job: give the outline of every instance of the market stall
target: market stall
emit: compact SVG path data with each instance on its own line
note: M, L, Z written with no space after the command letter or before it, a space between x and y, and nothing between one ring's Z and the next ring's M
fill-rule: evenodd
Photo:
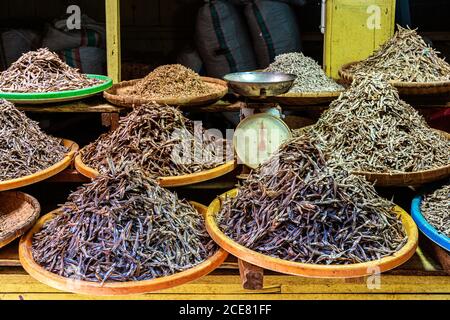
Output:
M121 81L120 0L105 0L108 76L85 74L67 64L46 48L27 52L0 74L0 101L2 140L0 147L0 299L394 299L447 299L450 292L449 220L450 134L427 124L429 112L450 107L450 65L412 29L398 27L396 33L384 30L384 43L368 57L341 65L339 79L329 77L337 73L335 64L344 56L329 58L333 65L323 68L301 52L278 53L263 69L227 73L222 79L202 76L181 64L160 65L141 79ZM102 123L112 129L85 145L47 134L24 113L101 113ZM206 113L233 112L239 115L232 136L223 137L220 130L211 130L189 118L192 112ZM57 182L75 183L72 189L56 197ZM306 120L291 121L286 111L302 111ZM338 52L335 42L324 50L327 55Z

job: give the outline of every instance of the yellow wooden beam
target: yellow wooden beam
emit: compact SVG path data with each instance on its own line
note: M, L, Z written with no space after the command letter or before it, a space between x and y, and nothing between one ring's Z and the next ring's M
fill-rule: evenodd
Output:
M105 0L106 19L107 57L107 64L108 76L112 78L115 83L120 82L121 78L121 56L120 33L120 0Z
M327 74L334 78L338 78L338 70L343 64L364 59L368 57L371 53L392 36L395 28L395 0L326 0L326 16L324 42L324 68Z

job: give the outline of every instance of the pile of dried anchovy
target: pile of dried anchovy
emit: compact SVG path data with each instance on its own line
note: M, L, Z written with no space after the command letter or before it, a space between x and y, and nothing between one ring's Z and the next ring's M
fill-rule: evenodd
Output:
M270 72L280 72L297 75L297 76L292 87L289 91L294 93L307 92L339 91L344 89L343 87L327 76L314 59L304 56L302 53L296 52L279 55L275 57L275 61L269 65L270 66L264 70Z
M171 65L167 65L159 66L134 86L132 94L150 99L175 98L181 97L200 96L213 93L215 87L203 81L199 75L192 70L179 64L173 64Z
M281 146L278 152L252 173L240 188L237 197L225 199L218 217L218 221L221 228L228 236L246 247L270 256L297 262L320 264L347 264L371 261L390 255L399 250L408 240L399 218L391 210L394 204L379 197L373 187L361 177L350 175L345 170L327 167L323 156L317 147L311 143L310 137L306 136L292 139Z
M424 196L421 206L421 211L427 221L441 233L445 235L450 238L450 183L447 184L435 190L431 193Z
M330 157L330 161L345 165L348 169L375 172L413 172L440 167L450 164L450 141L442 134L430 128L420 114L412 107L400 99L397 90L377 73L367 76L358 76L354 81L351 87L347 90L336 100L331 103L329 109L325 111L310 131L318 140L320 145Z
M368 74L374 72L378 72L383 73L388 80L392 80L412 82L423 82L446 81L450 81L450 65L443 59L438 56L439 53L432 48L419 36L415 30L408 29L398 26L398 30L394 36L384 44L368 58L350 67L348 71L352 73L359 73Z
M216 139L212 136L207 134L200 126L195 126L194 122L184 117L182 113L174 107L151 104L138 107L125 117L120 120L120 125L115 131L103 135L82 150L82 159L85 164L100 171L108 169L110 160L117 165L125 161L131 161L141 167L148 173L154 176L173 176L193 173L217 167L225 162L225 155L228 148L222 139Z
M205 260L217 250L205 229L203 217L186 200L179 200L176 194L160 187L154 180L147 176L140 170L123 164L122 168L112 168L108 174L100 176L71 194L63 207L63 212L43 225L43 229L34 235L32 245L32 252L35 261L49 271L66 277L95 282L116 281L133 281L146 280L169 275L194 267Z
M287 142L266 162L250 174L248 178L240 188L237 198L225 199L218 219L221 229L231 238L248 248L273 257L299 262L321 264L344 264L364 262L379 259L398 251L406 242L407 238L401 222L392 211L393 204L379 197L372 186L361 177L350 175L344 170L327 168L323 155L306 135Z
M102 82L97 79L89 79L86 75L82 74L76 69L69 66L60 59L57 54L50 51L46 48L42 48L35 51L31 51L24 54L6 70L0 73L0 91L7 92L35 93L44 92L53 92L80 89L94 86Z
M37 123L28 118L25 114L16 109L14 105L6 100L0 99L0 181L8 180L30 175L47 168L62 160L68 151L63 145L61 140L48 135L41 131Z

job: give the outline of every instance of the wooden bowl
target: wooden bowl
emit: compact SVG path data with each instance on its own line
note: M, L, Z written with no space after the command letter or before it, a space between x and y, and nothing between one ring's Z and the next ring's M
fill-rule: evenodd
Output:
M8 191L0 193L0 248L5 246L29 230L35 223L39 217L40 211L40 203L33 197L20 191Z
M312 105L329 103L338 98L344 90L339 91L335 91L313 92L309 92L299 93L289 92L278 96L268 97L268 100L285 105L293 106L306 105Z
M408 237L407 243L397 252L390 256L374 261L345 265L325 265L301 263L281 259L262 254L247 248L239 244L224 234L220 229L216 222L216 216L220 210L222 201L227 197L236 197L238 193L238 189L233 189L221 195L212 202L208 208L206 219L206 227L210 235L217 244L230 253L242 260L263 268L282 273L307 277L320 278L344 278L361 277L373 274L375 272L383 272L394 268L402 264L411 258L416 251L418 240L418 230L413 220L404 210L397 206L394 209L395 213L400 215Z
M184 284L202 277L206 275L221 265L228 256L227 252L219 248L217 252L206 260L194 267L174 274L169 276L162 277L149 280L121 282L107 281L103 284L97 282L78 280L64 277L48 271L35 262L32 255L32 241L33 235L39 231L45 222L51 219L61 211L58 209L42 217L32 229L25 235L21 239L19 245L19 255L20 261L24 269L35 279L49 286L59 290L82 294L101 296L140 294L166 289ZM205 215L207 208L199 203L191 202L200 214Z
M395 87L396 87L399 93L405 95L412 95L433 94L437 94L450 92L450 81L423 82L412 82L398 81L390 80L389 82ZM347 69L353 65L360 62L352 62L343 65L339 70L338 73L345 82L350 83L353 81L354 74Z
M367 181L373 182L377 186L387 187L388 186L395 186L399 187L404 186L418 186L440 180L450 176L450 162L448 165L441 167L430 169L412 172L388 173L373 172L358 170L351 171L352 174L361 175L365 177ZM313 126L305 126L307 127L300 128L295 131L295 136L299 136L306 130ZM447 137L450 141L450 134L436 129L432 129Z
M225 163L215 168L195 173L177 176L158 177L157 180L160 186L165 187L175 187L195 184L196 183L202 182L216 178L226 174L232 171L236 168L237 164L235 160ZM75 157L75 167L78 172L87 177L92 179L98 176L99 172L95 169L88 166L82 161L81 153L77 153L79 154Z
M376 186L381 186L385 187L390 186L418 186L440 180L450 176L450 162L448 165L441 167L430 169L412 172L394 173L382 173L362 171L352 171L353 174L361 175L365 176L366 180L374 182ZM445 136L450 140L450 134L440 130L434 129Z
M154 102L162 105L185 106L195 106L211 104L221 99L228 91L228 87L225 81L218 79L206 77L201 77L202 80L213 89L213 92L209 94L200 96L189 96L173 98L150 99L130 94L132 87L143 79L137 79L128 81L124 81L114 85L109 89L103 92L104 98L111 103L118 106L132 108L137 106Z
M30 175L14 179L4 181L0 181L0 191L10 190L18 188L39 182L57 174L62 171L70 165L72 161L74 155L78 150L79 148L77 144L71 140L63 139L63 143L69 150L65 157L60 161L49 167L43 170Z

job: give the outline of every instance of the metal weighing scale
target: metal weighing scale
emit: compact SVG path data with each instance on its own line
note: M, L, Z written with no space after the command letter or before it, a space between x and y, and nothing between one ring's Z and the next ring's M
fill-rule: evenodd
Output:
M279 95L288 92L297 76L290 74L271 72L238 72L229 74L224 77L233 91L245 98L245 106L240 109L240 117L241 121L236 128L233 138L233 145L239 161L247 166L244 170L242 177L249 172L249 168L253 169L257 167L273 154L283 142L293 136L290 129L282 119L281 109L279 105L265 101L266 97Z

